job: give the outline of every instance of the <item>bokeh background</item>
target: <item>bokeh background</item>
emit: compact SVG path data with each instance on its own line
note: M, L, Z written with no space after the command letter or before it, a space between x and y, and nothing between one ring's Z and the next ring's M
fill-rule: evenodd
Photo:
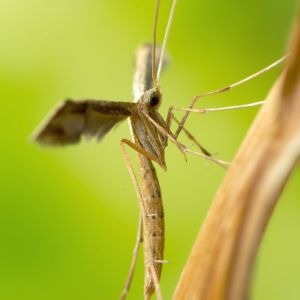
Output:
M0 173L0 300L52 299L116 299L121 291L128 269L135 238L138 216L137 199L121 155L119 139L130 136L126 122L111 132L100 145L94 142L59 149L42 148L28 142L29 135L45 115L60 101L69 97L77 99L91 98L100 99L131 100L134 51L138 45L151 39L153 21L154 1L62 0L43 1L33 0L0 0L0 120L1 124ZM161 110L164 116L169 105L186 107L193 95L232 83L260 69L280 57L284 52L288 34L296 11L297 0L210 1L178 1L168 48L171 63L161 80L164 101ZM166 240L165 257L172 262L164 267L161 283L165 299L170 298L197 233L224 174L224 169L191 155L187 163L171 143L166 152L168 172L158 169L164 200L166 220ZM300 299L300 249L299 231L300 227L300 169L293 174L283 194L268 228L258 256L253 278L252 299ZM231 160L257 111L253 108L244 111L222 112L191 116L187 126L209 150L225 160ZM279 68L229 93L206 99L198 104L202 107L213 107L262 100L279 72ZM141 255L129 299L142 299L143 264ZM162 1L158 37L161 42L171 1Z

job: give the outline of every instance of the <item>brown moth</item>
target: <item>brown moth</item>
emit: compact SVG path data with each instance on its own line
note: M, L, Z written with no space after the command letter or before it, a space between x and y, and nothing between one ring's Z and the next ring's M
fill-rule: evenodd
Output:
M162 97L157 79L165 61L163 54L171 21L173 14L171 13L162 48L157 49L155 40L159 1L157 1L156 5L153 35L153 45L145 45L138 50L136 57L136 69L134 79L134 102L115 102L99 100L83 100L79 101L67 100L54 110L32 137L37 143L53 146L59 146L78 143L82 136L89 138L95 138L99 141L117 124L128 117L133 141L122 139L121 146L129 172L133 180L139 201L141 213L141 220L135 253L133 257L127 281L120 299L125 299L129 289L135 268L138 247L143 239L144 245L145 279L144 288L144 299L150 299L155 290L158 299L162 299L159 283L163 260L164 238L164 213L159 182L152 161L157 162L162 168L166 169L164 153L168 137L183 151L184 146L177 142L169 131L169 126L158 112ZM138 157L141 175L141 191L125 148L126 144L138 152ZM160 58L156 59L156 51L160 52ZM176 1L173 1L172 11L174 11ZM156 75L156 66L159 70ZM167 118L169 124L170 118Z
M149 298L153 293L155 289L152 272L154 270L157 282L160 277L163 257L164 239L164 216L160 188L155 169L152 164L151 160L155 161L164 169L166 169L164 154L164 150L167 144L167 136L162 134L149 119L150 118L161 127L168 131L166 122L157 110L161 102L161 95L160 91L157 87L151 88L152 82L149 77L150 72L145 72L144 77L139 78L143 92L138 99L136 103L132 102L115 102L99 100L83 100L79 101L67 100L54 110L34 135L34 140L40 144L52 146L60 146L79 143L82 136L89 138L95 138L99 141L117 124L127 118L131 119L130 120L134 142L126 139L122 139L122 144L127 144L139 153L138 157L140 166L142 182L141 201L142 218L145 259L145 298ZM151 57L152 45L145 45L138 50L137 59L144 55L145 58L137 63L147 65L143 66L140 65L137 72L140 72L143 68L150 69L149 60L145 57ZM148 265L154 265L153 270Z
M159 184L155 170L152 164L151 160L155 161L164 169L166 169L164 154L164 150L167 144L167 138L155 126L148 118L153 120L167 131L167 124L157 110L161 102L161 94L158 88L149 88L149 78L145 78L146 81L145 90L141 95L136 103L132 102L115 102L99 100L83 100L79 101L67 100L54 110L34 135L34 140L40 144L52 146L60 146L79 143L82 136L89 138L95 138L99 141L117 124L127 118L131 119L130 120L134 142L126 139L121 140L123 144L127 144L138 152L141 172L142 184L141 208L142 210L144 248L146 269L145 274L145 297L149 298L152 294L154 290L154 284L150 268L146 265L153 264L157 279L159 281L161 270L161 266L163 258L164 238L164 217L161 195ZM148 56L152 49L150 45L145 45L139 51L138 58L141 54ZM150 63L146 60L146 64Z
M183 147L169 133L169 129L167 124L158 112L162 97L157 79L164 63L164 51L176 2L173 3L161 53L160 60L156 59L156 29L158 14L159 0L156 3L153 37L153 45L145 45L138 50L136 57L136 69L134 79L134 102L115 102L99 100L83 100L79 101L67 100L54 110L32 137L37 143L53 146L59 146L78 143L82 136L88 138L95 138L99 141L118 123L128 118L133 141L126 139L121 140L121 146L127 166L133 180L139 201L141 213L141 219L135 253L133 257L129 273L121 299L125 299L129 289L135 268L138 247L143 239L144 245L145 279L144 290L144 298L149 300L156 289L157 299L162 299L159 283L163 260L164 238L164 214L159 183L152 161L157 162L162 168L166 169L164 153L168 136L182 151ZM127 145L137 151L141 174L141 191L132 167L124 145ZM156 75L156 66L159 70Z
M165 62L164 53L172 18L175 10L176 0L173 0L171 11L162 48L156 48L155 38L159 1L157 0L154 26L153 45L147 44L139 49L136 56L136 67L133 87L135 102L116 102L101 100L83 100L79 101L67 100L58 106L42 124L34 134L33 139L40 144L52 146L61 146L78 143L82 137L95 138L100 141L115 125L128 118L133 141L122 138L121 146L126 163L138 196L141 214L141 220L135 249L129 273L121 299L125 299L129 290L135 267L139 245L143 240L144 246L144 262L145 266L144 299L150 299L155 290L158 299L162 299L159 283L162 268L164 244L164 213L160 187L156 172L152 162L157 162L165 171L166 165L164 152L168 139L175 144L184 153L188 152L208 159L222 166L227 166L226 162L216 159L196 141L194 137L184 128L184 124L190 112L205 112L209 110L193 110L194 104L202 97L224 92L233 88L272 68L284 59L278 61L261 71L227 87L194 97L192 104L186 109L186 113L180 122L172 115L172 106L165 121L158 111L162 98L158 80L162 68ZM126 145L137 151L140 170L140 188L124 146ZM181 130L192 140L202 153L191 151L176 140ZM170 123L173 119L178 125L175 135L170 132ZM156 53L160 53L160 59L156 58Z

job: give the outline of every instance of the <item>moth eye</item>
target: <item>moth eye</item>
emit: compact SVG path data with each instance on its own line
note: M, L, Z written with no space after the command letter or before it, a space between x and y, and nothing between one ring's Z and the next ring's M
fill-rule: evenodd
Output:
M149 102L151 106L155 106L159 103L160 99L161 98L157 95L153 95L150 99L150 102Z

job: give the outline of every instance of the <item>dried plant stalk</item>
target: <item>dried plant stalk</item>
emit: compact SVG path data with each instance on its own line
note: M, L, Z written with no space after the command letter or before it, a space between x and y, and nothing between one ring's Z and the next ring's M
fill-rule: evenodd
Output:
M300 153L300 22L299 19L291 40L291 55L287 65L272 89L265 104L258 115L240 148L215 198L189 257L174 295L175 300L184 299L219 300L223 299L238 300L247 298L247 293L252 265L266 226L274 208L291 172L299 159Z

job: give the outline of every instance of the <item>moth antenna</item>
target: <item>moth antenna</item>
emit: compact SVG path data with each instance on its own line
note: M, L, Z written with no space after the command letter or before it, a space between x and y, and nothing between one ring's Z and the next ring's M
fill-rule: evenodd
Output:
M159 81L160 74L162 69L163 61L165 50L167 43L171 26L172 24L174 14L177 1L178 0L173 0L167 25L164 37L161 51L160 56L157 73L157 78Z
M156 70L156 36L157 30L158 16L159 12L160 0L156 0L155 14L154 19L153 34L152 53L152 77L155 87L158 87L157 75Z

